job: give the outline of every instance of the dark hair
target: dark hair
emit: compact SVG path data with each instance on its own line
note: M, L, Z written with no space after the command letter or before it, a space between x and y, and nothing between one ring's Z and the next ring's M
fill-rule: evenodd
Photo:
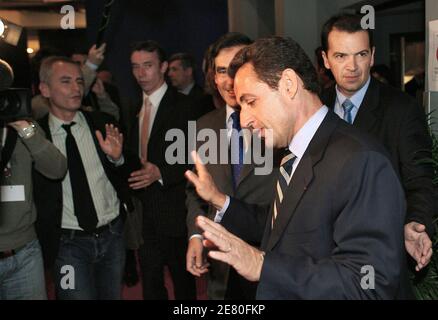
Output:
M315 55L317 64L317 68L318 74L322 70L324 71L324 75L328 77L329 79L334 80L334 77L331 71L325 67L324 60L322 54L323 51L322 46L320 46L315 49Z
M181 61L181 64L184 69L193 68L191 69L195 70L196 65L194 57L191 54L187 53L176 53L171 56L168 61L170 63L169 64L174 61Z
M278 89L278 84L284 70L289 68L294 70L303 82L306 90L319 94L320 88L317 78L316 71L311 61L304 51L297 42L290 38L286 37L270 36L272 37L263 38L256 40L253 44L242 49L233 59L228 70L230 76L234 78L239 68L248 63L252 64L259 79L266 83L273 89Z
M252 44L253 42L249 37L241 33L235 32L230 32L220 37L213 45L210 54L211 61L213 71L215 68L215 59L219 54L221 50L238 46L244 46Z
M350 33L355 33L361 31L367 31L369 38L369 44L371 49L374 46L373 41L373 33L371 29L363 29L361 23L363 17L361 15L351 14L342 14L331 17L324 25L322 29L321 36L321 42L323 50L326 52L328 51L328 41L329 33L334 29L345 32Z
M145 41L139 42L134 43L131 47L131 55L136 51L156 52L158 56L160 63L167 61L167 57L165 52L163 48L159 45L159 43L153 40L149 40Z

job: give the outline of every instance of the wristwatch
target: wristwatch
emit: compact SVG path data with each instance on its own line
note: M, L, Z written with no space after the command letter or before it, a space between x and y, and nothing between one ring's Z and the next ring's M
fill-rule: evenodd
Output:
M30 122L28 126L17 131L19 136L23 139L27 139L31 137L35 134L36 130L36 125L32 122Z

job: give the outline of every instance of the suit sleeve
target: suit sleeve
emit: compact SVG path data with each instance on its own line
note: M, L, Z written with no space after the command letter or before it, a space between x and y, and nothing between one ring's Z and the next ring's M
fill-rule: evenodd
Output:
M188 239L195 234L202 234L202 230L196 226L196 217L200 215L206 216L208 212L208 204L203 200L199 197L193 184L192 185L189 181L186 186L186 202L187 214L186 221L188 232Z
M404 196L398 179L389 161L380 154L373 152L361 152L349 159L344 166L340 177L336 179L336 195L333 204L326 204L333 206L333 225L327 227L333 234L333 249L328 257L318 260L306 255L294 256L274 251L266 253L258 289L258 298L263 299L393 299L398 291L402 269L404 265L403 230L405 203ZM374 276L368 270L374 270Z
M412 102L404 116L400 133L401 133L399 149L400 157L400 168L402 183L405 190L407 202L407 223L414 221L425 225L427 232L432 239L435 229L432 221L437 209L436 206L437 199L433 182L434 171L431 163L423 160L428 159L432 159L431 148L432 150L432 142L426 124L424 112L416 103Z
M221 221L221 225L225 227L230 232L247 242L254 243L261 243L270 211L270 205L263 206L245 203L232 197L230 199L230 204Z

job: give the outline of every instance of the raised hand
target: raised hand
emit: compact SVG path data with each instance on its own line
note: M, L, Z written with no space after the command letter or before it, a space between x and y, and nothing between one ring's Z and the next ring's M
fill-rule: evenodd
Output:
M264 252L261 251L251 246L239 238L229 232L222 226L202 216L197 216L197 225L206 232L203 233L205 246L207 240L211 241L218 249L210 251L208 255L212 258L226 263L234 267L239 274L250 281L259 281L264 259Z
M202 162L196 151L193 151L191 154L195 164L197 174L189 170L185 174L186 178L194 185L199 196L204 200L210 203L214 206L219 210L223 207L226 201L226 196L219 191L211 176L205 166Z
M96 136L103 152L108 156L115 162L116 162L120 159L122 155L123 143L123 134L119 132L118 128L111 124L105 124L106 135L105 140L100 131L96 131Z

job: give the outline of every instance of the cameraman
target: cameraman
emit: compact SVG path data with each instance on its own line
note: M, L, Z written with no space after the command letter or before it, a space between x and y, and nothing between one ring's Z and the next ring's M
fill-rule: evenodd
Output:
M0 124L1 149L0 176L1 187L0 202L0 300L31 299L46 299L43 263L40 245L36 235L34 224L36 217L36 212L32 194L32 167L49 179L61 179L67 171L67 164L66 159L56 147L46 139L40 128L34 124L25 120L21 120L6 124Z

